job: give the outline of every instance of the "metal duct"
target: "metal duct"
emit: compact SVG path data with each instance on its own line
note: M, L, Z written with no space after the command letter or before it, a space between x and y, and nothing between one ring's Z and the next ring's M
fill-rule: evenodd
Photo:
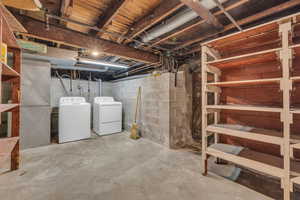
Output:
M181 11L177 14L166 21L162 24L154 27L141 36L142 42L148 42L160 36L178 28L188 22L198 17L199 17L197 13L190 9L186 9L182 11ZM204 0L200 2L203 6L210 10L211 9L215 7L216 7L216 5L213 1L209 0ZM222 3L229 0L218 0Z
M173 30L194 19L198 17L198 14L193 11L190 9L185 9L173 17L165 23L157 26L152 29L148 32L142 35L142 41L144 42L148 42L156 38Z

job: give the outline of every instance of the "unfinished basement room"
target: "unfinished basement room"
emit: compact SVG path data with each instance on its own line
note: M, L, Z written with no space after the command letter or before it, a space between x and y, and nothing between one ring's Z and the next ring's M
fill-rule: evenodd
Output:
M0 113L0 200L272 200L300 200L300 0L0 0Z

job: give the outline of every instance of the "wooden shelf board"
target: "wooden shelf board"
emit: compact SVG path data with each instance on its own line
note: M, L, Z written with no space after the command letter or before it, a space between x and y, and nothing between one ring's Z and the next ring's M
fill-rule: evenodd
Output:
M293 77L289 78L294 82L300 82L300 76L295 76Z
M2 164L11 153L13 149L17 143L19 139L19 137L12 137L8 138L1 138L0 141L0 167Z
M300 114L300 108L291 108L290 111L291 113L296 114Z
M0 112L10 112L11 111L18 106L20 105L18 104L0 104Z
M291 147L292 148L296 149L300 149L300 143L296 143L298 144L292 144Z
M300 44L296 44L289 47L293 50L294 57L295 56L299 56L300 54Z
M7 78L13 78L18 77L21 75L12 68L6 64L2 62L1 61L2 71L2 76L6 77Z
M256 133L251 131L238 130L231 127L230 128L225 124L221 124L219 125L210 125L205 129L208 131L226 135L242 138L252 140L279 145L283 145L283 138L276 136L267 135L262 133ZM276 134L274 135L281 135L281 133ZM260 129L253 129L257 131Z
M232 87L236 86L236 87L240 86L263 85L273 84L280 83L281 78L272 78L270 79L261 79L251 80L235 81L217 82L211 83L207 83L208 86L228 87Z
M251 28L244 30L241 32L234 33L229 35L218 38L205 43L203 44L208 46L217 47L223 45L232 43L232 41L240 40L240 39L249 37L274 30L278 29L279 26L277 22L274 21L272 22Z
M207 150L207 154L208 154L215 157L220 158L244 167L250 168L275 177L282 178L284 177L284 173L283 169L267 164L239 156L223 152L214 148L210 147L208 147Z
M291 181L293 184L299 184L300 186L300 177L294 177L296 178L292 178Z
M239 105L207 105L206 108L209 109L219 109L236 110L252 111L269 112L278 112L278 113L282 112L283 109L278 107L273 107L257 106Z
M237 56L221 59L216 60L207 62L207 64L216 67L221 68L232 67L236 67L258 63L263 63L267 62L276 61L277 59L277 54L281 48L277 48L275 49L267 50L253 53Z
M14 34L6 18L4 16L3 18L2 23L2 27L4 31L3 32L2 38L2 42L6 43L8 47L16 48L20 49L20 48L18 44Z

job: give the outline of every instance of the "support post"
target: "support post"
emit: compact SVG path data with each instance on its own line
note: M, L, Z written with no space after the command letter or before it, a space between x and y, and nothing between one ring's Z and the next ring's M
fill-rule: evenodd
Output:
M279 33L281 34L282 44L282 49L280 52L280 58L282 66L282 75L281 88L283 91L283 110L281 114L281 120L283 123L283 140L284 140L283 144L284 172L284 177L281 184L284 191L284 200L290 200L291 181L290 180L290 125L292 122L292 117L290 111L290 92L291 88L290 75L290 67L292 56L292 51L289 47L289 37L291 30L291 22L290 21L280 24L279 29Z
M12 113L12 121L13 123L12 128L12 132L11 136L14 137L19 137L20 127L20 107L19 105ZM12 82L12 103L20 104L20 85L21 81L19 76L18 78L15 78ZM19 169L20 160L19 149L19 141L18 141L15 146L11 154L11 170L15 170ZM10 49L13 53L13 64L14 70L18 72L19 74L21 71L21 50L19 49Z
M201 60L202 64L201 68L202 84L202 173L203 175L207 175L207 158L208 160L207 153L207 129L207 111L206 107L207 103L207 94L206 90L207 78L207 68L206 64L207 60L207 48L206 46L202 46L202 53Z

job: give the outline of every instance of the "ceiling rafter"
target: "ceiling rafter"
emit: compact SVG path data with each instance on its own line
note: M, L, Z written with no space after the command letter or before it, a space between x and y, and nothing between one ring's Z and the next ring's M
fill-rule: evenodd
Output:
M74 3L74 1L72 0L61 0L60 15L62 17L69 17L71 14Z
M207 23L211 24L217 28L219 29L224 27L223 26L218 20L208 9L203 6L199 0L181 0L182 4L183 3L190 8L199 15L202 19L206 20Z
M300 0L291 0L289 1L270 8L263 11L250 16L237 21L237 24L241 26L255 21L274 14L293 7L300 5ZM218 32L209 35L197 37L197 38L190 40L177 47L173 49L174 51L177 50L184 48L191 45L202 41L208 38L215 36L219 34L227 31L232 29L236 27L234 24L230 24L226 26L220 31L216 31ZM189 50L190 53L192 53L192 50Z
M158 45L166 41L171 38L173 38L182 34L185 32L189 31L198 26L204 23L206 21L202 19L197 22L192 24L191 25L186 27L182 29L179 29L175 32L171 34L161 38L153 43L149 47L149 48L153 46ZM240 0L233 4L224 8L225 10L225 11L229 11L242 5L250 1L251 0ZM222 10L220 10L212 14L217 17L218 16L224 13L223 12Z
M136 37L151 27L167 17L176 11L184 6L184 4L178 0L163 0L150 14L142 18L135 23L131 26L129 31L126 36L132 39ZM131 42L131 40L128 40L124 42L127 43Z
M15 14L15 16L23 26L27 29L28 33L18 33L26 36L62 44L73 47L78 48L95 49L96 47L98 51L109 55L118 56L123 58L137 61L147 63L155 63L159 62L159 56L152 53L143 51L123 45L118 44L107 40L95 38L79 32L74 31L55 25L50 25L50 29L46 30L45 24L41 21L35 20L29 17L23 15Z
M108 25L112 22L114 18L118 13L119 10L125 5L128 0L115 0L109 7L108 9L107 7L107 12L100 16L96 25L99 29L101 29ZM94 35L98 34L100 38L103 34L103 32L98 32L94 30L90 30L90 34L93 35Z

